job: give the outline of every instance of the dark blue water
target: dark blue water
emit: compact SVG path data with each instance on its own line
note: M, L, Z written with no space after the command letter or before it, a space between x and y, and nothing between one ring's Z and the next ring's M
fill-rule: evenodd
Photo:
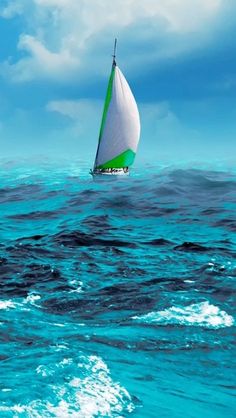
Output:
M190 168L186 166L137 166L129 178L94 182L88 173L90 165L79 162L67 163L5 162L1 162L0 209L0 280L1 284L0 305L0 418L31 417L90 418L94 417L181 418L234 417L235 363L234 337L236 256L236 172L223 166Z

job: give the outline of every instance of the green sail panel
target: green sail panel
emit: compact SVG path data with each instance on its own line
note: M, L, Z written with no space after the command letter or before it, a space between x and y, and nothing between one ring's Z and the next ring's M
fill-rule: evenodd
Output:
M95 162L95 168L118 168L129 167L133 162L136 154L140 133L140 121L139 114L136 102L129 86L124 76L119 68L115 65L113 65L108 85L100 131L98 147Z
M112 96L112 88L115 71L115 67L113 65L112 68L108 84L105 101L104 106L103 113L100 130L99 135L99 142L100 142L103 132L106 120L107 113Z
M114 159L113 159L97 167L97 168L101 169L112 168L119 168L128 167L133 164L135 157L136 154L130 149L115 157Z

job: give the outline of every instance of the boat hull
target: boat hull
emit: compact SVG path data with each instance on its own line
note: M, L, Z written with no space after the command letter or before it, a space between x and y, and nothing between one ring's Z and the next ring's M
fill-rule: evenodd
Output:
M93 169L95 170L90 170L90 174L93 176L111 177L122 176L127 176L129 175L129 171L128 169L124 170L125 169L110 169L109 171L107 170Z

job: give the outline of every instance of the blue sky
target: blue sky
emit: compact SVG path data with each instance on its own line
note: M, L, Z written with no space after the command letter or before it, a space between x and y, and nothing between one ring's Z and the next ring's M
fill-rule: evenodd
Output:
M0 5L0 144L3 157L26 156L41 154L51 156L63 156L93 159L95 153L104 97L111 64L111 57L114 37L118 38L118 63L128 79L138 103L141 115L142 131L138 160L151 161L190 159L197 160L236 159L236 108L235 104L236 88L236 4L234 0L119 0L113 2L106 0L1 0Z

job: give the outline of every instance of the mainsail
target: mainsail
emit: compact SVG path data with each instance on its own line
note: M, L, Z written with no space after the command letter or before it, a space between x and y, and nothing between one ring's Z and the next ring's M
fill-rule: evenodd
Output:
M95 162L94 169L122 168L131 166L134 161L140 136L140 121L138 109L134 97L124 76L116 63L114 55L112 68L107 90L102 119L99 137L98 147Z

